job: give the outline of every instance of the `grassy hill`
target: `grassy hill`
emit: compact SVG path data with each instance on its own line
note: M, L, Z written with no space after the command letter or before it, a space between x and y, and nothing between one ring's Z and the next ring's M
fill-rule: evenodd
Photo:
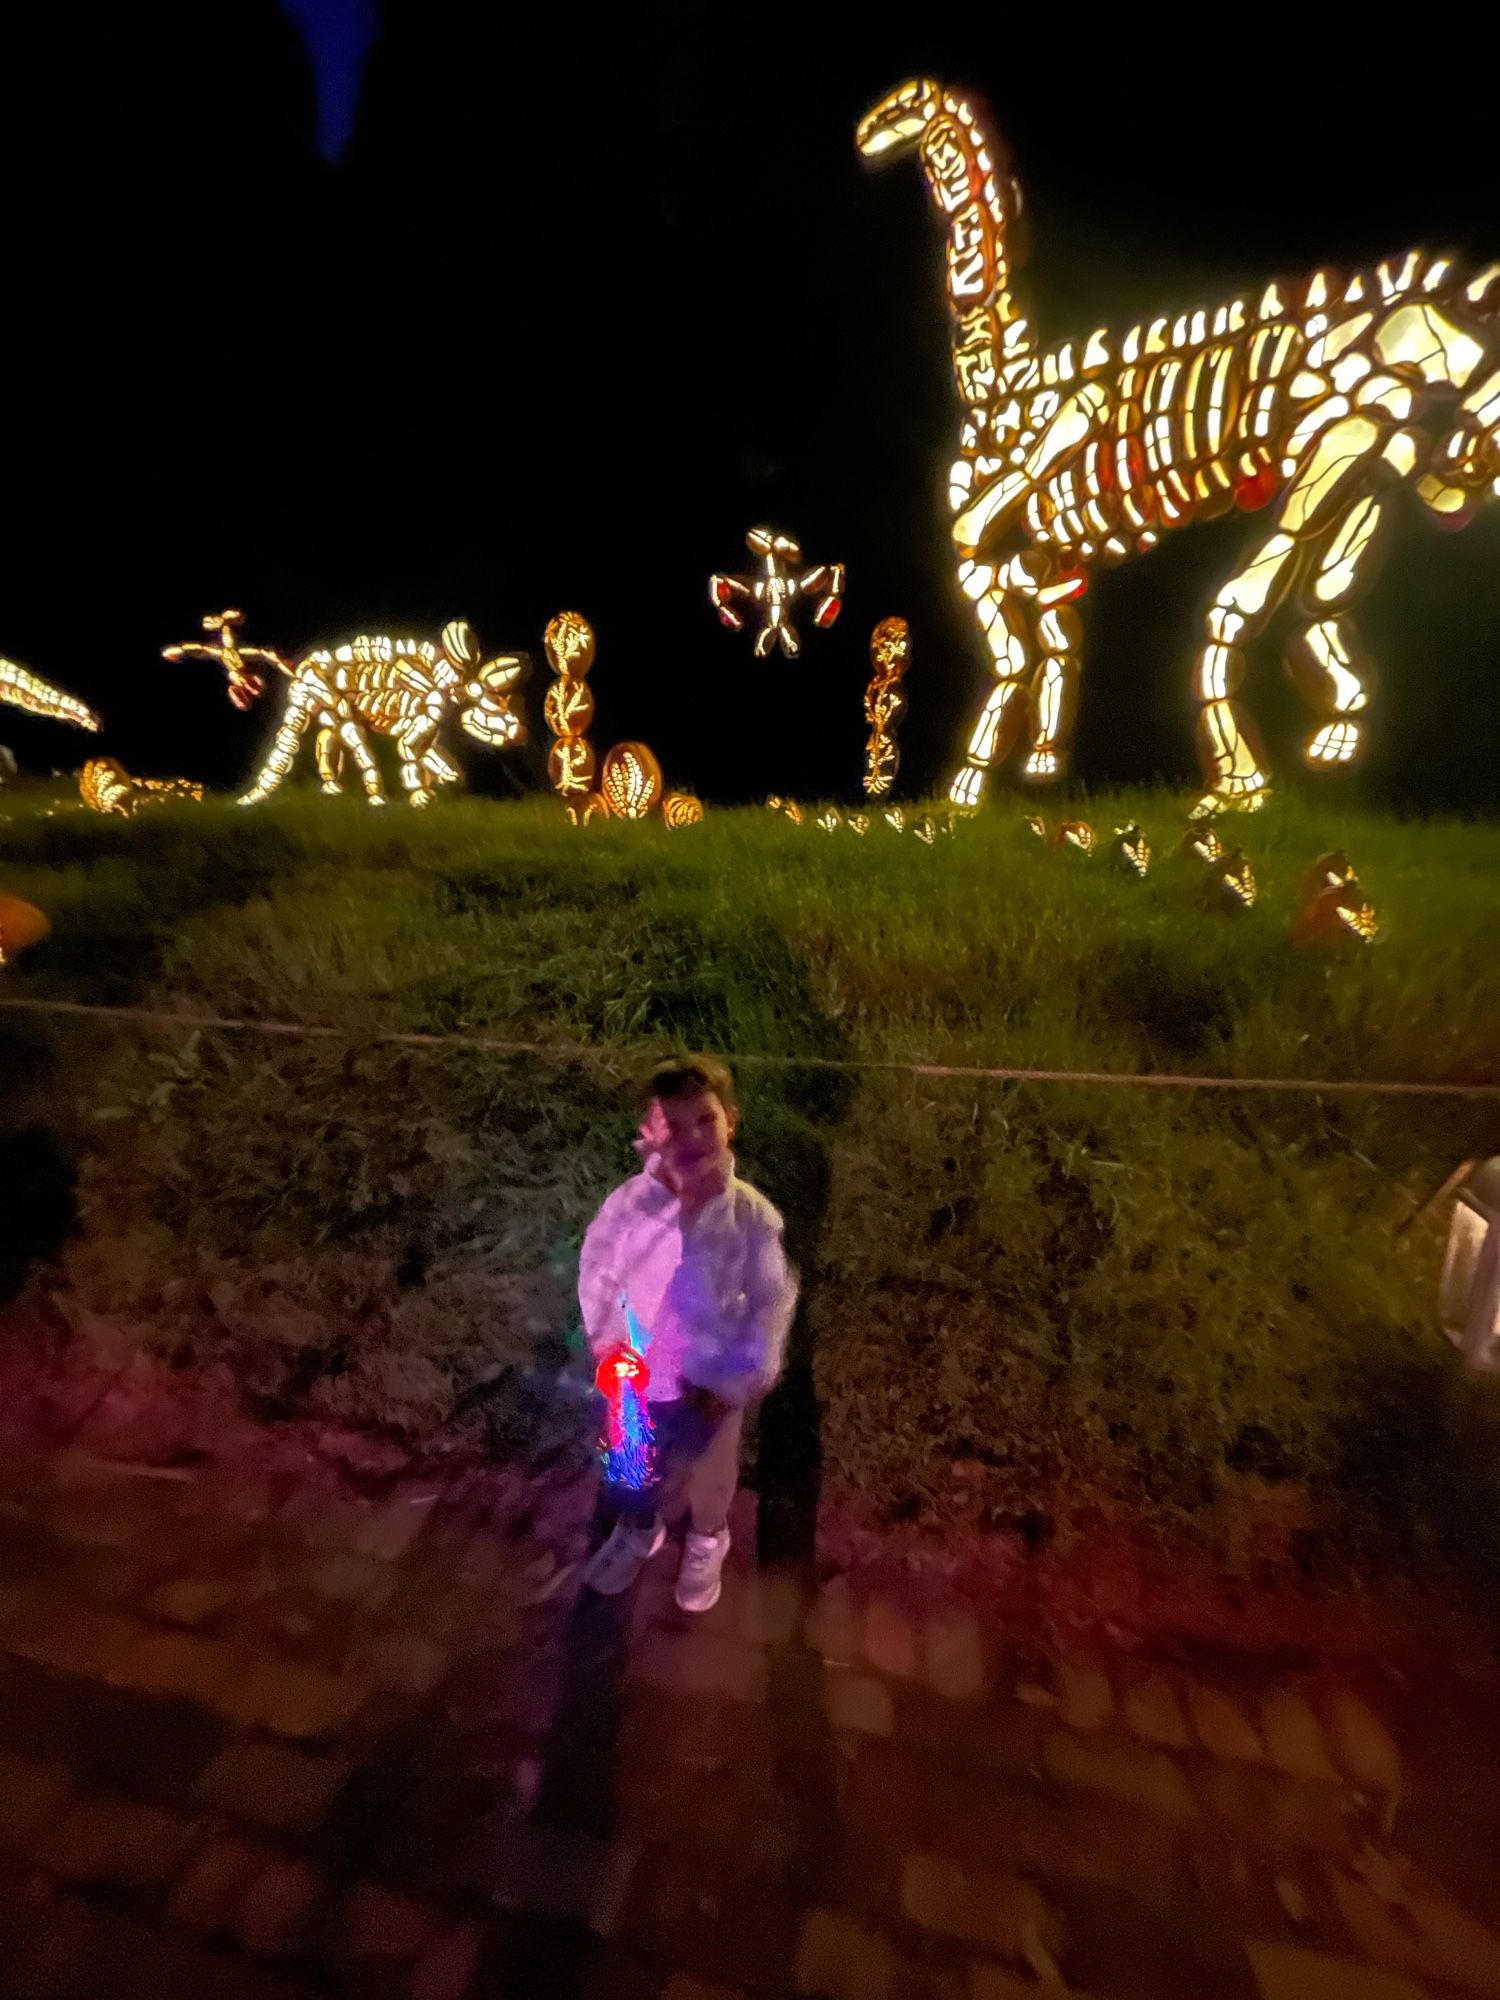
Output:
M1461 1160L1500 1149L1494 1102L1045 1084L923 1074L909 1066L992 1065L1238 1076L1500 1082L1499 828L1352 816L1331 793L1286 797L1232 829L1256 867L1261 900L1241 916L1202 906L1199 864L1178 854L1186 802L1162 793L1071 800L1100 831L1139 818L1158 856L1144 883L1036 841L1015 798L929 846L877 824L864 840L752 811L713 813L701 828L567 827L550 806L452 802L423 815L290 795L252 813L215 803L114 823L13 792L0 805L0 886L51 913L53 936L4 975L0 993L327 1028L316 1037L0 1011L0 1090L16 1187L0 1257L23 1283L8 1322L227 1364L262 1409L311 1408L427 1436L503 1390L566 1352L576 1244L598 1198L631 1167L634 1079L665 1048L706 1045L736 1059L744 1095L743 1169L783 1206L806 1286L793 1375L768 1431L768 1481L821 1454L826 1499L863 1520L996 1535L1086 1534L1100 1520L1215 1530L1227 1496L1258 1480L1305 1488L1328 1546L1357 1563L1493 1572L1500 1561L1500 1421L1492 1383L1463 1377L1434 1323L1441 1212L1402 1228ZM1386 929L1380 944L1331 957L1295 952L1287 936L1302 871L1334 845L1350 852ZM68 1166L77 1166L77 1224L62 1238ZM507 1053L454 1035L533 1045Z

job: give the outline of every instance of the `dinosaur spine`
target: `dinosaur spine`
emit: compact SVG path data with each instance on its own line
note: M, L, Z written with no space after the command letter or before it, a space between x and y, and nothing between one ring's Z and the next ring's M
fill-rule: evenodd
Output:
M1007 233L1017 214L1018 190L994 154L979 112L964 98L944 91L939 111L924 126L920 148L923 173L946 228L947 291L953 317L953 369L966 416L962 438L963 457L952 470L949 499L956 512L967 502L977 472L981 480L993 476L1021 427L1015 394L1036 381L1037 365L1031 327L1011 294Z

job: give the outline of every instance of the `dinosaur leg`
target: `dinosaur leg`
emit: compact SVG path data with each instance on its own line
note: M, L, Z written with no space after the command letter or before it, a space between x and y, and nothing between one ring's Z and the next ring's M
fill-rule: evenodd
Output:
M1308 622L1289 639L1285 660L1292 679L1324 720L1305 745L1304 756L1313 767L1332 767L1351 761L1359 747L1363 713L1369 702L1373 676L1350 617L1340 615L1368 583L1379 559L1390 514L1389 497L1365 491L1348 503L1315 553L1312 571L1301 589L1300 607Z
M1028 780L1043 782L1058 779L1065 769L1077 702L1081 622L1075 609L1063 603L1043 610L1037 622L1037 634L1043 655L1031 687L1032 747L1022 770Z
M434 793L424 782L428 767L427 750L437 726L435 719L424 712L397 733L394 738L401 753L400 777L410 805L420 807L431 803Z
M1234 697L1245 675L1244 645L1262 634L1276 609L1350 499L1350 489L1368 477L1368 465L1386 431L1374 417L1359 413L1330 422L1311 442L1282 499L1276 528L1247 563L1220 589L1207 616L1207 641L1194 668L1193 691L1200 703L1199 748L1208 789L1199 803L1202 810L1252 809L1264 801L1268 785L1263 748L1253 721Z
M269 751L250 789L238 802L243 805L259 803L278 787L291 769L308 722L320 699L320 691L306 682L294 680L289 690L286 710Z
M731 630L742 630L746 616L740 606L753 600L750 587L737 578L715 573L709 580L710 599L722 623Z
M422 765L435 782L452 784L460 781L461 773L458 767L434 741L424 751L421 758Z
M339 724L338 733L340 740L358 766L369 805L384 805L386 802L376 764L359 724L350 717Z
M331 713L325 710L318 717L319 724L315 746L316 760L324 792L333 795L341 792L342 749L337 734L337 721Z
M978 806L990 768L1008 753L1025 719L1033 659L1029 610L1004 573L988 565L966 562L960 569L961 587L973 599L998 681L973 729L965 753L965 762L950 784L949 798L956 806Z

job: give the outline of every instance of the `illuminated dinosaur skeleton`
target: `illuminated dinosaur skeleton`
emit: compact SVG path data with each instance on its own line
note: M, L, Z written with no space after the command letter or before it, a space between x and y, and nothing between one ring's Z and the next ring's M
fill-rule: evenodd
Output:
M949 487L961 587L975 606L997 678L950 791L955 804L977 804L989 770L1030 726L1025 775L1043 781L1063 771L1077 691L1081 627L1075 605L1093 568L1151 548L1166 531L1229 511L1275 505L1267 533L1213 599L1193 674L1208 806L1259 804L1268 783L1255 726L1237 701L1246 645L1260 637L1280 603L1296 590L1297 623L1287 649L1288 668L1321 719L1304 752L1315 767L1343 764L1358 750L1371 682L1348 608L1373 578L1396 486L1408 482L1439 519L1461 526L1484 497L1500 493L1500 262L1466 280L1449 258L1413 251L1346 279L1324 270L1292 288L1270 283L1257 301L1241 299L1042 350L1012 285L1005 237L1020 204L1000 151L970 100L920 79L891 92L858 125L857 146L872 161L915 150L947 231L947 290L954 322L953 363L964 415ZM1422 419L1447 407L1436 442Z
M340 792L345 755L353 760L372 806L387 802L366 732L389 737L399 748L401 782L411 806L428 805L438 784L457 782L461 773L437 741L441 724L456 706L462 728L486 746L507 747L524 741L524 726L509 700L530 667L525 654L505 654L483 662L472 629L461 619L445 625L439 642L365 634L335 648L312 650L293 664L270 648L240 648L235 634L244 614L231 609L204 617L202 626L217 639L164 648L166 659L209 658L224 667L231 701L247 709L265 689L265 677L251 661L272 667L291 682L285 708L268 755L241 804L257 803L276 789L292 768L306 729L316 723L316 760L324 792Z
M801 547L794 537L767 527L756 527L745 537L748 550L762 559L762 568L752 576L714 574L710 579L710 597L723 624L735 631L743 628L749 606L758 609L763 621L752 644L756 659L765 659L778 642L785 657L797 657L801 642L792 619L800 600L822 592L812 617L816 628L832 626L841 608L847 570L844 564L824 564L800 571Z
M8 659L0 659L0 701L32 715L63 721L90 731L98 731L101 726L100 718L81 701L50 684L26 668Z

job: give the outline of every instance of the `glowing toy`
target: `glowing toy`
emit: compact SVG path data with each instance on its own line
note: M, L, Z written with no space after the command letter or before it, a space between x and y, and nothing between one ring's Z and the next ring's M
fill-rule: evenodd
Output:
M797 657L801 642L791 618L802 599L822 593L812 617L815 627L830 627L840 612L847 567L841 563L800 570L801 550L796 538L767 527L752 528L745 541L751 553L763 559L761 569L749 576L715 574L709 579L710 598L723 624L733 630L743 629L750 607L759 611L762 622L753 642L754 657L764 660L778 642L786 657Z
M1373 943L1379 928L1374 909L1365 896L1353 868L1340 850L1321 856L1303 880L1301 904L1291 930L1292 943L1304 948L1335 946L1352 942Z
M555 740L548 759L549 775L555 790L567 801L594 793L597 758L585 735L594 715L594 698L585 681L595 656L595 635L588 621L576 612L563 611L550 621L543 636L547 662L557 677L548 688L544 702L544 719Z
M664 798L662 808L664 821L668 828L676 830L701 823L704 817L704 809L701 801L693 794L673 791Z
M0 702L32 715L66 722L96 733L101 727L100 717L82 702L15 662L0 657Z
M622 742L606 753L601 772L600 791L610 817L640 819L647 817L660 801L663 789L663 779L660 764L647 745L637 742Z
M900 685L910 660L910 637L907 622L901 617L888 617L877 624L872 634L870 646L873 673L864 698L865 715L870 729L866 750L863 786L867 798L882 798L892 790L900 759L895 732L908 704Z
M7 965L15 955L41 940L50 930L49 920L40 910L20 899L0 893L0 967Z
M651 1376L644 1357L651 1336L641 1328L629 1304L626 1293L619 1296L627 1327L627 1342L600 1360L594 1382L606 1401L605 1422L600 1444L607 1482L638 1492L647 1487L654 1473L654 1432L646 1393Z
M80 774L79 785L82 801L95 812L131 817L140 807L172 798L185 798L202 802L203 786L185 779L144 779L132 777L117 760L109 758L90 759Z
M235 634L244 614L230 610L204 617L203 627L217 639L163 648L165 659L212 659L225 670L230 698L240 708L249 708L266 687L265 676L250 660L269 666L290 682L285 707L269 752L242 804L254 804L269 796L290 773L307 729L316 723L316 761L324 793L339 793L346 755L357 768L370 805L387 803L367 732L390 738L399 750L401 783L411 806L430 804L437 785L457 782L461 773L439 744L439 731L450 710L457 709L461 727L478 741L494 748L522 743L526 730L510 699L530 668L526 654L506 654L484 661L468 622L456 619L444 627L439 642L365 634L332 649L318 648L293 663L269 648L240 648Z
M795 825L802 825L803 817L801 808L795 801L782 798L778 795L771 795L766 802L767 809L783 814Z
M976 103L924 78L900 85L861 120L856 143L867 161L916 152L945 227L955 375L964 415L948 490L961 588L974 606L997 679L950 790L956 804L976 804L991 768L1030 726L1024 775L1038 781L1059 776L1066 758L1079 675L1081 628L1076 608L1093 568L1151 549L1166 532L1231 511L1269 508L1268 527L1209 608L1192 682L1208 796L1220 805L1255 806L1269 782L1254 724L1235 698L1245 669L1245 648L1261 637L1280 603L1295 593L1296 621L1286 662L1320 719L1304 750L1313 766L1345 764L1359 748L1371 679L1349 611L1374 575L1398 484L1409 484L1439 520L1457 526L1500 487L1500 262L1467 279L1451 258L1413 251L1346 278L1328 271L1209 307L1043 349L1013 283L1011 234L1020 198ZM1435 441L1425 421L1446 405L1448 413Z

